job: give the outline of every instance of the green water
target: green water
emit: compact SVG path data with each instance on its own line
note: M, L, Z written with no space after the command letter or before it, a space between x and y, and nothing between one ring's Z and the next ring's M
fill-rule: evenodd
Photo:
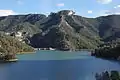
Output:
M63 60L76 59L84 59L89 57L89 58L91 57L87 55L90 55L90 52L85 51L77 52L63 51L65 52L61 51L51 51L47 50L49 51L38 51L34 54L28 54L30 55L26 54L22 55L18 55L18 59L23 60Z

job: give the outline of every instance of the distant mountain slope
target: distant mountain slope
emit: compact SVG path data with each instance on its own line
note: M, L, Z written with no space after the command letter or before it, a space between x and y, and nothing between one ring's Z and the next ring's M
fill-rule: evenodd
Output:
M77 15L74 14L76 13L70 10L63 10L56 13L51 13L50 15L46 16L42 14L36 14L20 15L8 16L4 17L0 17L0 31L9 32L16 32L20 31L23 32L27 32L33 36L31 37L29 37L30 43L31 46L36 47L51 47L59 49L69 50L70 49L74 50L77 49L81 49L85 48L87 49L96 48L101 42L101 40L106 42L114 40L118 40L120 37L120 26L119 28L120 22L120 17L119 15L115 15L103 16L95 18L87 18Z
M31 34L34 33L41 31L38 29L39 28L34 25L38 20L43 20L41 19L46 18L46 16L41 14L29 14L27 15L14 15L3 17L0 18L0 31L10 32L14 32L21 31L21 30L30 32Z
M108 41L117 40L119 37L120 39L120 15L108 15L110 16L98 17L97 19L100 24L99 25L99 34L101 38L103 38L104 41Z

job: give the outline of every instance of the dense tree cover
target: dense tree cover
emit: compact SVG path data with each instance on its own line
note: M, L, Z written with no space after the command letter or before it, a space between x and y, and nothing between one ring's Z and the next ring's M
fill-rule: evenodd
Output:
M19 15L12 15L4 17L0 17L0 31L9 32L19 32L17 31L26 32L33 37L27 37L27 40L30 40L29 44L34 47L45 48L49 47L56 48L62 50L62 49L69 50L71 49L72 50L86 49L97 48L98 45L102 43L100 42L108 42L114 40L116 40L120 38L119 33L120 35L120 26L119 28L120 22L119 24L120 17L119 15L115 15L103 16L95 18L87 18L77 15L76 16L74 11L73 13L73 10L71 15L68 14L72 11L68 10L63 10L56 13L53 13L53 11L50 15L46 16L42 14L37 14Z
M12 58L15 58L15 54L22 52L29 52L33 51L33 48L29 46L24 43L21 42L14 38L10 36L5 36L7 35L0 34L0 59L3 60L8 60Z
M120 42L119 41L115 41L113 42L105 43L100 45L99 48L95 49L95 51L91 54L98 57L101 57L111 59L116 59L117 60L118 59L119 61L120 57L120 52L119 54L120 50Z
M95 77L96 79L97 80L120 80L120 73L117 71L110 71L112 72L104 71L106 72L102 72L101 74L96 73Z
M30 41L32 46L35 47L49 47L56 48L60 50L73 50L86 49L90 49L97 48L95 47L101 43L102 42L98 39L100 39L98 35L89 28L93 26L92 25L85 21L82 17L78 16L76 16L82 19L77 19L75 15L68 15L69 11L70 10L67 10L63 11L65 10L61 11L57 13L51 13L48 17L46 21L41 24L39 22L39 25L42 25L42 29L41 27L42 32L37 34L33 35L33 37L31 37ZM87 27L88 26L90 27Z

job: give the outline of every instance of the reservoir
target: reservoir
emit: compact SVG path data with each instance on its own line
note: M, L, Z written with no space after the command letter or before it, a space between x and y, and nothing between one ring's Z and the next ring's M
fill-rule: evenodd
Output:
M71 52L69 51L63 52L65 51L38 51L34 54L27 54L19 55L17 56L19 60L18 62L12 63L5 63L0 64L0 80L95 80L95 78L94 78L96 73L100 73L107 70L108 71L115 70L120 71L120 62L107 60L102 59L93 57L94 56L90 56L90 52L86 51Z

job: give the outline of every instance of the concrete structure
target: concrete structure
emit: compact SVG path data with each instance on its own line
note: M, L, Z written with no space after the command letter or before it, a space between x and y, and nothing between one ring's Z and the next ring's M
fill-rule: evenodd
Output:
M22 32L16 32L18 33L14 36L18 37L22 37Z

